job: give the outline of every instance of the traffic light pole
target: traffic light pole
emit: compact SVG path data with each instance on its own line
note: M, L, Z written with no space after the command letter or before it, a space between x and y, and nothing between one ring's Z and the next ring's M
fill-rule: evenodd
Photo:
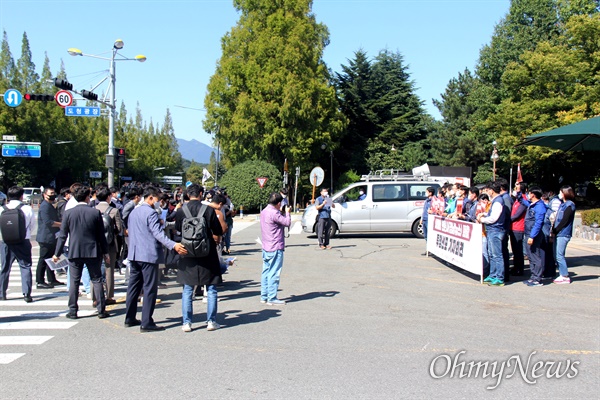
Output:
M110 77L110 88L109 111L110 115L109 120L108 149L108 155L113 159L113 163L108 168L107 179L109 188L114 186L114 130L116 115L116 94L115 85L116 81L115 72L115 59L118 49L113 47L109 73Z

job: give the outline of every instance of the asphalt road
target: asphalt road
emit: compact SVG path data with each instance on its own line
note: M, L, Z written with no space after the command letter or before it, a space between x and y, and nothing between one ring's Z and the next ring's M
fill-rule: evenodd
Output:
M500 288L480 285L476 277L423 256L424 241L405 235L345 236L332 240L333 250L319 250L314 237L294 233L288 238L279 296L289 302L283 307L270 307L259 303L261 250L256 241L261 229L251 216L234 226L232 254L238 258L219 290L218 321L224 326L216 332L205 331L205 304L195 301L194 331L188 334L181 331L181 289L172 278L167 289L158 291L161 301L153 316L167 331L141 334L137 328L123 328L124 303L112 307L113 317L101 321L94 316L80 319L69 329L21 329L15 322L69 322L51 310L66 310L65 290L35 291L34 303L26 305L19 296L20 286L10 286L17 298L0 303L0 353L24 354L0 367L0 394L5 399L114 398L302 399L477 398L598 398L600 377L600 249L593 243L572 240L567 253L573 284L530 288L518 282ZM4 345L8 337L49 337L40 345ZM469 362L487 362L489 376L469 370ZM91 310L91 301L83 298L81 310ZM569 372L574 377L552 375L558 364L559 372ZM17 282L18 268L15 264L10 278ZM542 369L531 371L539 361ZM64 306L50 304L60 299Z

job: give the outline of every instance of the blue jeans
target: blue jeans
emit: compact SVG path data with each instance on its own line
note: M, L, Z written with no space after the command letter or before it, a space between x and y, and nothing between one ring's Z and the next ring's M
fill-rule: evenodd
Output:
M283 262L284 250L278 250L271 252L262 251L263 261L263 268L261 278L261 300L266 301L271 301L277 299L277 294Z
M233 224L229 225L228 223L228 228L227 232L223 235L225 249L228 250L229 250L231 242L231 238L233 226Z
M562 276L567 277L569 276L565 256L566 252L566 248L571 238L567 236L559 236L554 238L554 243L553 248L557 265L558 265L559 273Z
M483 274L484 278L488 277L490 274L490 261L488 247L488 241L486 236L483 236L482 239L483 262Z
M182 306L183 324L192 323L193 315L193 306L192 299L194 292L194 287L190 285L183 285L182 300ZM211 321L216 323L217 307L217 292L216 285L209 285L207 288L207 322Z
M422 226L424 239L427 241L427 232L428 234L427 228L428 220L422 220Z
M504 279L504 268L503 245L503 240L505 236L505 232L498 229L489 229L486 230L488 246L488 252L490 260L490 277L503 281Z

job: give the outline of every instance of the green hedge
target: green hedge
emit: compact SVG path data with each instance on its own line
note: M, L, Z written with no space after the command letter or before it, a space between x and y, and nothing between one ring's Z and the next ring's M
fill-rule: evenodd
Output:
M581 211L582 224L588 226L595 222L599 224L600 224L600 209L589 209L591 210L587 210Z

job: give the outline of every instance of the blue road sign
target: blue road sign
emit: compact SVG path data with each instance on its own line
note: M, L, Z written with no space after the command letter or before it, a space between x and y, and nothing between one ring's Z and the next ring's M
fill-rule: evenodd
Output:
M88 107L70 106L66 106L65 109L65 115L75 117L100 117L100 107Z
M2 144L2 157L13 157L36 158L41 158L41 145L26 145L6 144Z
M191 181L187 181L186 183L186 187L188 187L193 184L192 183Z
M5 91L4 96L4 101L8 106L12 107L16 107L20 105L22 101L22 95L18 90L14 89L9 89Z

